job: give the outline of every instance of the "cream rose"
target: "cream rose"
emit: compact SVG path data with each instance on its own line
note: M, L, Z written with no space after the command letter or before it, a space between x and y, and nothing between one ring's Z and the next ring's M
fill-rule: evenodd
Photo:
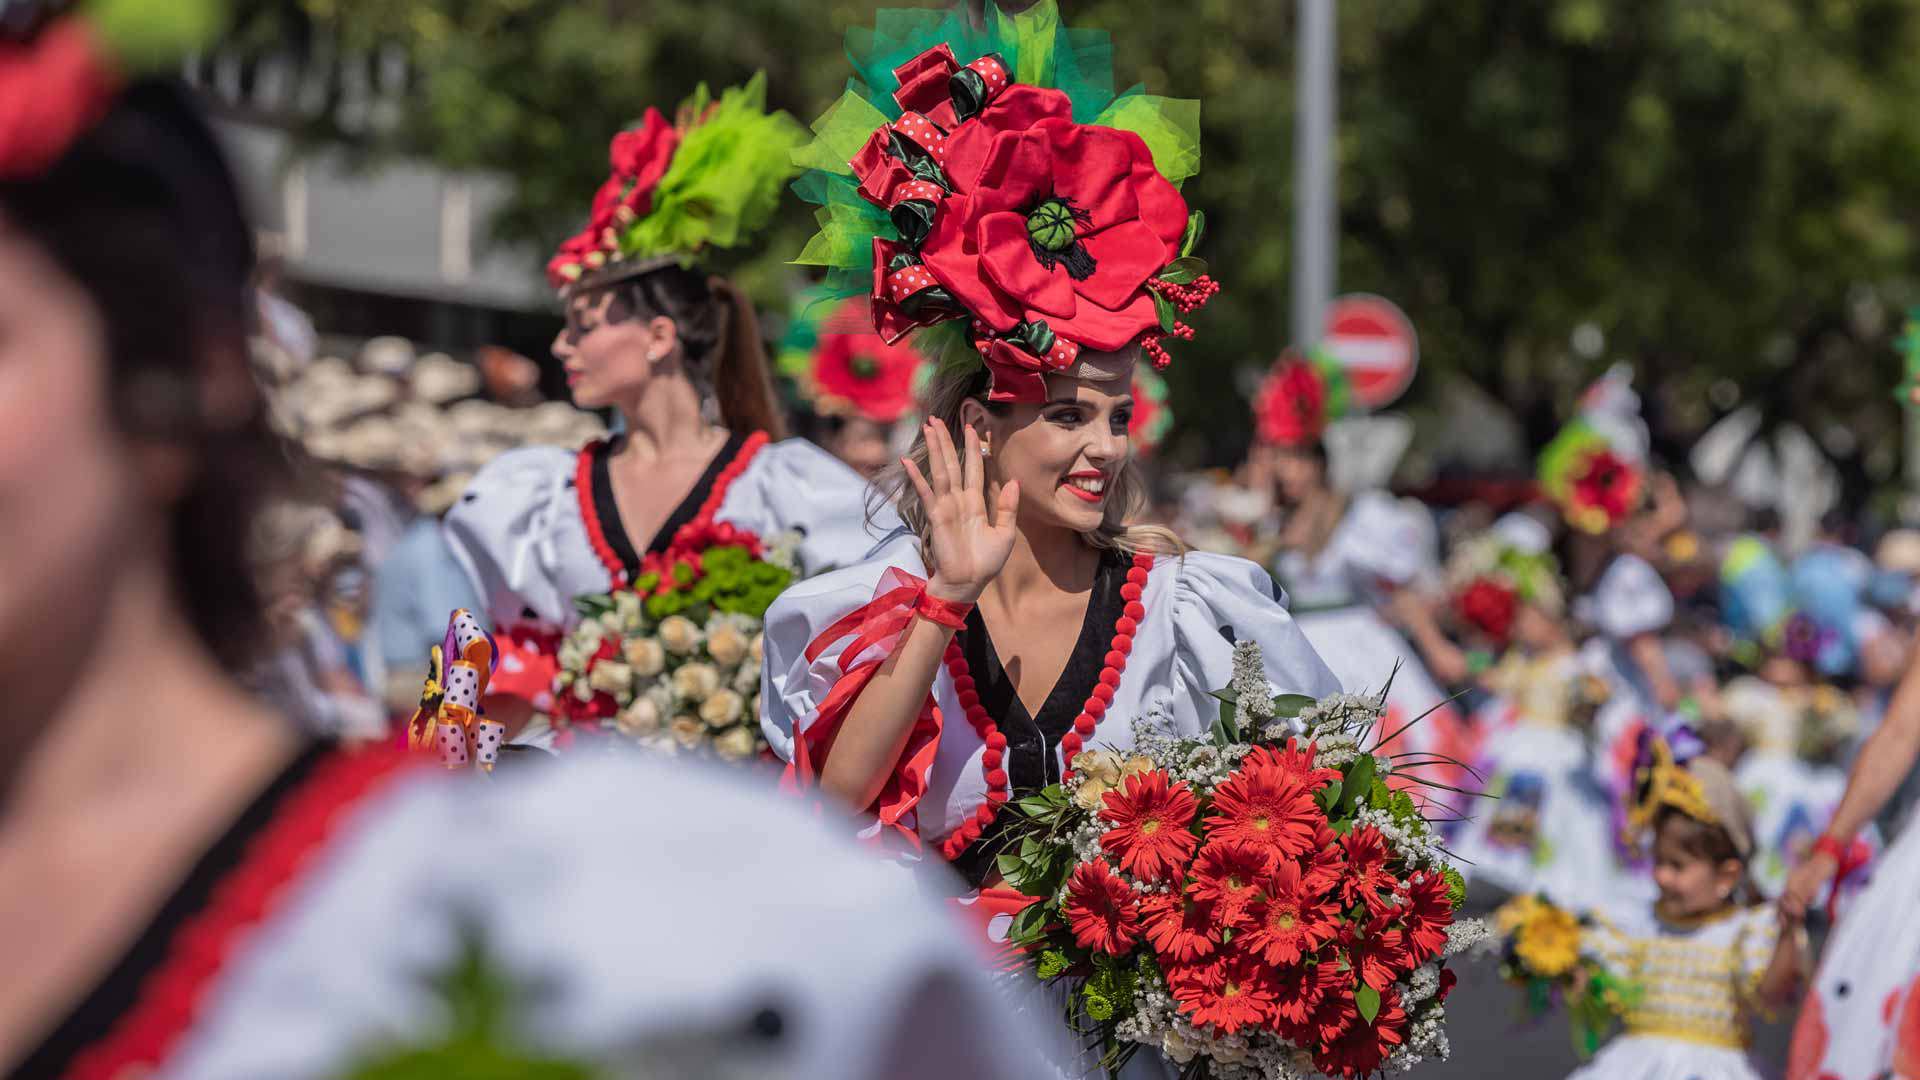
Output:
M1118 755L1109 750L1087 750L1076 755L1070 764L1073 770L1085 778L1096 780L1109 787L1117 785L1122 777L1122 762Z
M596 620L606 636L611 635L617 637L623 633L623 627L622 620L617 610L602 613Z
M1134 755L1126 760L1121 769L1121 780L1151 771L1156 767L1153 761L1143 755Z
M1104 795L1112 788L1108 784L1090 777L1083 777L1075 794L1075 801L1084 809L1097 812L1104 804Z
M706 643L708 652L717 663L729 668L739 665L749 651L749 642L745 634L736 626L729 623L723 623L713 629L709 635Z
M691 620L683 616L673 615L661 621L657 631L657 637L666 650L676 655L685 656L693 654L701 644L700 630Z
M1191 1062L1198 1052L1198 1047L1190 1040L1174 1029L1170 1029L1162 1036L1161 1049L1174 1063L1183 1064Z
M758 747L754 731L750 727L743 725L734 728L718 736L714 742L715 748L721 758L730 761L740 761L752 756Z
M739 721L744 711L744 701L739 693L726 689L719 689L705 699L698 710L700 718L711 727L718 729L727 727Z
M588 683L593 690L614 695L622 695L632 692L633 672L629 666L623 663L607 660L602 660L594 665L588 675Z
M636 676L646 678L657 676L664 669L666 654L661 642L655 638L644 637L627 640L624 649L624 657Z
M661 728L662 716L659 707L651 700L644 696L637 699L620 712L616 719L616 726L625 734L636 737L654 734Z
M623 631L628 627L637 626L641 621L643 614L642 600L638 594L631 590L622 590L614 595L614 610L621 622Z
M706 728L697 718L686 715L680 715L673 720L670 730L674 740L682 749L695 750L707 740Z
M718 672L710 665L702 663L687 663L675 670L672 676L672 685L675 692L681 699L696 702L704 702L719 689L720 683Z

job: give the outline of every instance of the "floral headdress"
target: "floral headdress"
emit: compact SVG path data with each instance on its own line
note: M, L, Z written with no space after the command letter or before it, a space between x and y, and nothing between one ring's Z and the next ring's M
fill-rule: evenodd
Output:
M1597 536L1619 525L1637 508L1644 493L1648 435L1639 415L1639 400L1631 387L1631 369L1619 364L1583 393L1576 417L1543 449L1537 464L1542 491L1558 505L1571 526Z
M766 112L764 72L743 86L725 89L716 102L703 82L677 110L671 122L651 106L637 123L615 135L609 148L611 174L595 194L586 229L563 243L547 265L548 283L561 292L600 285L673 264L685 264L708 249L739 246L768 221L779 204L782 185L795 174L791 153L804 139L804 131L786 112Z
M1046 374L1072 369L1082 348L1108 352L1138 344L1160 368L1168 363L1163 337L1192 338L1193 330L1180 320L1218 291L1203 262L1192 256L1204 219L1189 210L1178 188L1199 167L1198 103L1112 90L1111 45L1105 32L1064 27L1054 0L1011 15L987 3L983 29L957 11L881 10L873 27L850 31L847 46L857 74L847 92L813 124L816 138L794 156L808 171L794 187L818 207L819 232L795 261L828 268L827 286L838 295L867 297L874 329L890 344L919 329L919 346L951 363L986 363L993 401L1043 401Z
M1274 365L1260 385L1253 400L1256 437L1264 444L1286 447L1303 447L1318 441L1329 423L1345 414L1351 402L1350 383L1343 367L1329 353L1316 349L1305 352L1290 348Z
M776 361L778 372L789 381L805 405L822 416L860 417L886 426L897 422L914 408L929 368L925 356L905 343L889 344L865 325L865 305L854 299L824 298L811 289L796 301L794 314L781 341Z
M205 43L224 23L225 5L217 0L94 0L85 4L66 0L9 0L0 3L0 180L34 177L54 164L79 137L104 116L127 79L138 72L163 70Z
M1532 603L1557 616L1564 609L1564 592L1557 560L1544 546L1518 543L1510 531L1496 527L1457 544L1446 568L1455 608L1461 617L1497 641L1506 641L1519 602Z
M1752 853L1753 831L1746 804L1725 767L1702 754L1704 747L1693 730L1681 726L1667 736L1645 728L1639 734L1631 774L1632 789L1627 812L1627 832L1636 838L1652 827L1661 810L1670 808L1704 824L1724 829L1743 858Z

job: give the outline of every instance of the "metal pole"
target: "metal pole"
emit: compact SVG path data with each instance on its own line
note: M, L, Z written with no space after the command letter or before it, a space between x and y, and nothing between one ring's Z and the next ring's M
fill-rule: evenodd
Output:
M1335 226L1336 222L1334 136L1337 97L1335 0L1297 0L1297 15L1294 258L1291 305L1291 343L1305 347L1317 343L1335 283Z

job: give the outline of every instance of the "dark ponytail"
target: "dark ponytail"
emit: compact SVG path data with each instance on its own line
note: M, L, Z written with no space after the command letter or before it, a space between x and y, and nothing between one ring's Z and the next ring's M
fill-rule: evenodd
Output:
M769 371L769 364L753 305L728 279L718 276L708 277L676 264L655 269L617 285L609 316L617 321L635 315L661 315L674 320L689 378L718 402L721 424L735 432L765 431L773 440L785 437L785 426L777 406Z

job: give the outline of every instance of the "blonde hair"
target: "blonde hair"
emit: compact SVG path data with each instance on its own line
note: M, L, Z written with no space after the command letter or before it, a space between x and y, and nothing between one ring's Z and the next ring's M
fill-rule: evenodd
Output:
M1137 457L1130 455L1112 477L1104 517L1097 529L1079 534L1095 550L1115 550L1129 554L1145 552L1183 556L1190 548L1171 528L1128 523L1148 505L1148 487ZM964 446L962 410L967 400L980 400L990 413L1002 414L1008 406L986 400L990 377L983 366L957 364L937 357L937 369L927 387L925 401L927 416L945 426L957 446ZM931 521L916 489L909 483L904 466L893 464L875 481L875 501L892 503L909 530L919 539L923 557L932 571ZM906 456L925 476L929 472L929 451L923 431L917 435ZM1094 370L1083 364L1075 372L1060 377L1095 378Z

